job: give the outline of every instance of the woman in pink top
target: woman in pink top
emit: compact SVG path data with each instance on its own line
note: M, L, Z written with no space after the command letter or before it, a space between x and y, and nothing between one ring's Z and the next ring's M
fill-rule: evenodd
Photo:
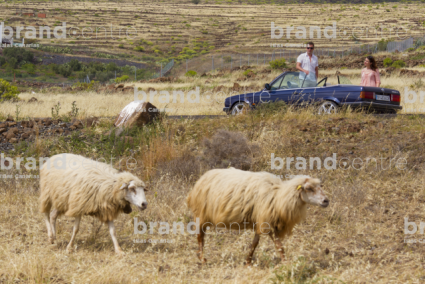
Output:
M375 59L371 56L367 56L364 62L365 68L362 69L361 76L361 86L366 86L379 87L381 83L380 78L379 70L378 70Z

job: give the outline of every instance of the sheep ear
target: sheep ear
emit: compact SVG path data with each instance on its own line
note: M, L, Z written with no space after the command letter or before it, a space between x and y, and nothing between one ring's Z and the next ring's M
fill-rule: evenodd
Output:
M134 186L134 181L130 181L128 188L136 188L135 184Z
M125 189L129 186L125 183L124 182L120 188L120 190L121 190Z

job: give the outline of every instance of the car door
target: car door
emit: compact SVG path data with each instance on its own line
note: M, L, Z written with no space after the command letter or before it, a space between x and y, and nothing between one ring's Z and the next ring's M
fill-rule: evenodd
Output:
M326 85L327 80L327 76L317 83L315 87L310 87L302 88L298 95L299 95L299 104L306 105L308 105L314 102L319 99L322 88Z
M253 95L255 96L254 101L257 103L263 103L275 101L277 99L277 95L279 91L282 80L283 79L285 75L283 74L277 78L270 84L270 88L269 90L265 89L262 91L255 94Z

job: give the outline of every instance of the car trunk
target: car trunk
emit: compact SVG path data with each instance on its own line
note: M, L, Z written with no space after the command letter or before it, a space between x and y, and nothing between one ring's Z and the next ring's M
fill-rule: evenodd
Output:
M390 89L375 87L362 87L362 90L360 94L360 99L364 101L371 101L379 103L379 102L384 103L391 104L400 105L400 93L397 91Z

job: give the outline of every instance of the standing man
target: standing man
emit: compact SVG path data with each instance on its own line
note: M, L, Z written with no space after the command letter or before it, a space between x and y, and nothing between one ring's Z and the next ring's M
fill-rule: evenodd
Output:
M300 87L316 87L317 83L318 73L318 57L313 54L314 46L314 42L307 42L307 48L306 53L301 54L297 59L297 63L296 67L300 72L299 76L300 82Z

